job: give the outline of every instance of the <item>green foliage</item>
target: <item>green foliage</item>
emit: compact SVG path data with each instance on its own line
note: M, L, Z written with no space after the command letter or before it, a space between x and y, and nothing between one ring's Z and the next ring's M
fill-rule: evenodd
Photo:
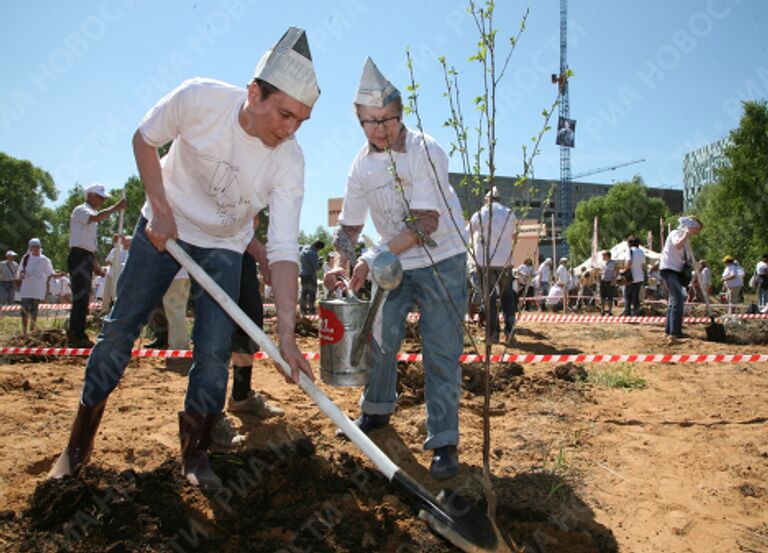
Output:
M670 214L668 208L662 199L648 197L646 188L640 176L635 176L632 181L620 182L611 187L607 195L594 197L577 205L574 221L566 230L567 241L576 260L581 260L591 255L591 249L594 217L599 216L599 249L608 249L631 235L638 236L643 244L649 229L658 236L659 218L669 219Z
M744 110L739 127L730 133L730 145L724 150L729 163L717 171L717 181L705 187L695 203L695 212L704 224L702 231L694 240L694 246L700 257L711 262L715 276L722 272L722 258L726 255L733 255L749 271L764 252L768 251L768 232L765 225L768 220L768 105L765 101L744 103Z
M43 206L45 199L56 200L57 194L53 179L49 173L25 160L21 160L0 152L0 220L3 226L0 235L0 250L14 249L21 254L27 250L27 241L33 237L39 237L43 242L43 247L48 251L47 238L49 234L47 223L49 210Z
M646 380L636 375L631 365L618 365L607 371L597 371L589 373L588 381L600 385L611 388L638 389L644 388L648 385Z

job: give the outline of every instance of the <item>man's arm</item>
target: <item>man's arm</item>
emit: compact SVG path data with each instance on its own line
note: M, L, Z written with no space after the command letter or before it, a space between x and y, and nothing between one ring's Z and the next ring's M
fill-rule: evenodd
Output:
M268 263L267 252L266 247L254 236L246 248L246 250L256 261L265 284L271 285L271 269Z
M158 251L164 251L167 239L177 239L177 230L171 207L167 199L163 183L159 156L154 146L147 144L141 135L141 131L137 130L134 135L133 140L134 153L140 176L144 185L146 196L152 208L152 220L148 222L145 232L148 238Z
M120 201L113 205L100 211L93 215L89 216L88 221L90 223L96 222L97 223L102 221L106 219L111 215L117 211L126 209L127 203L126 199L122 198Z
M280 352L283 358L291 367L291 379L295 382L299 381L299 369L314 381L314 378L311 367L300 351L295 341L295 319L297 292L298 266L290 261L277 261L271 265L271 269L274 283L272 287L278 319L278 332Z

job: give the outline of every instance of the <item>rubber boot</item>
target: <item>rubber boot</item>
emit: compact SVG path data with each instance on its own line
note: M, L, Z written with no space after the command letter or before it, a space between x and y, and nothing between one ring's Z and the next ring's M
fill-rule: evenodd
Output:
M156 335L154 340L144 345L145 349L168 349L168 335L166 331L157 331Z
M206 449L211 445L211 435L212 429L218 415L182 411L178 413L179 417L179 427L182 455L182 472L189 483L206 491L214 491L222 488L222 483L219 477L212 471Z
M49 472L48 478L59 479L65 476L76 476L89 460L93 449L94 438L102 418L106 403L105 400L93 406L87 406L80 403L71 432L68 444Z

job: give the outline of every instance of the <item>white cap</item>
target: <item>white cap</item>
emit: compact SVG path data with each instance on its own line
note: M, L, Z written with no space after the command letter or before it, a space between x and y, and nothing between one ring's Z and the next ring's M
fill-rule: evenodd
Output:
M701 223L696 220L692 218L687 216L682 216L684 217L680 217L679 222L680 227L683 227L692 229L696 229L702 227Z
M41 246L41 241L37 238L31 238L28 243L29 247L36 246Z
M378 107L382 107L393 101L401 96L399 90L389 81L383 75L369 56L366 60L354 101L355 105Z
M486 193L485 198L486 201L496 198L496 199L500 198L499 191L496 185Z
M254 78L262 80L276 87L303 104L311 108L319 97L320 91L318 87L306 34L304 30L291 26L275 45L262 56L255 69Z
M108 198L109 196L106 191L105 186L101 184L95 183L85 188L84 192L85 196L92 193L97 195L103 198Z
M12 250L8 250L5 255L6 257L13 256L17 256L17 254L16 252Z
M566 257L561 257L559 261L560 263L567 262L568 262L568 258Z

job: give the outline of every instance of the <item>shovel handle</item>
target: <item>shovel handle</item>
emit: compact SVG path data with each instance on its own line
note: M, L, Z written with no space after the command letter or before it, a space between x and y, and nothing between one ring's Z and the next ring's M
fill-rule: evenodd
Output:
M172 238L166 242L166 250L188 271L190 275L245 332L252 339L279 365L282 371L288 378L291 374L291 367L282 357L277 347L269 338L242 310L237 304ZM324 414L330 418L363 452L389 480L393 478L399 467L380 450L339 408L330 398L323 393L307 375L300 371L298 384L311 398Z

